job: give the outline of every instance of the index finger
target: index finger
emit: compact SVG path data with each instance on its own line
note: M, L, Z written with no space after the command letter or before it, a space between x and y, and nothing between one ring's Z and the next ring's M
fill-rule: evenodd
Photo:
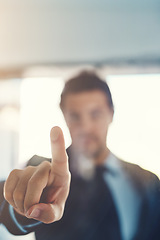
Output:
M62 174L67 171L68 171L68 159L65 147L65 143L63 133L61 129L61 128L56 126L52 128L50 133L51 145L52 160L51 167L51 172L55 172L55 171Z

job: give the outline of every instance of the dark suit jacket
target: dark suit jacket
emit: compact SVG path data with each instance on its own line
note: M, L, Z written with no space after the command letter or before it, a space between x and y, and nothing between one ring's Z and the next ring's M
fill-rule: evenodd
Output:
M72 167L72 160L70 148L67 150L69 157L70 169L72 176L70 192L66 204L64 215L60 221L50 224L42 224L37 227L31 227L27 230L28 232L35 231L36 239L39 240L52 240L50 239L59 240L101 240L106 239L105 234L102 234L102 224L103 214L103 209L99 210L97 206L101 206L101 198L98 201L93 199L91 194L92 190L92 184L87 182L75 173ZM142 201L139 225L137 233L133 240L150 240L152 239L156 240L160 239L159 229L160 225L160 184L158 178L153 174L143 169L136 165L119 160L122 166L131 177L134 186L138 191ZM8 208L8 203L3 198L2 191L1 192L0 199L1 207L1 217L0 221L5 225L10 232L16 235L24 234L15 224L10 215ZM28 165L37 165L45 160L50 161L50 159L35 156L29 160ZM20 216L16 215L18 221L23 225L35 222ZM90 203L87 208L83 209L80 207L83 200L84 202L86 198L89 198ZM119 230L114 228L108 221L105 228L112 228L114 233ZM118 240L122 238L114 235L107 240ZM92 218L87 218L89 212L89 217L92 212ZM0 186L2 189L3 183Z

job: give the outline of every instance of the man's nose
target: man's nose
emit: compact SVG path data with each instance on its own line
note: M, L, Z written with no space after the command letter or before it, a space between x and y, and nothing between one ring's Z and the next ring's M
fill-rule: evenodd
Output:
M93 122L88 118L85 118L81 119L81 121L80 128L83 133L87 133L93 131Z

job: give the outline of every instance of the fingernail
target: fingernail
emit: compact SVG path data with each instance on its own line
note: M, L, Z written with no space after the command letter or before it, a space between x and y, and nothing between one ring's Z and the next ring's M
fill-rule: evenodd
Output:
M53 129L52 127L51 134L52 132L51 136L51 140L56 141L58 139L59 135L59 128L58 127L54 127Z
M33 211L29 214L26 215L32 218L38 218L40 215L40 209L37 208L33 209Z

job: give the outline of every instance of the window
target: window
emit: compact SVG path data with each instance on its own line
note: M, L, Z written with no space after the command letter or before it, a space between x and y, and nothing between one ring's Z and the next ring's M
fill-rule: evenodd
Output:
M134 75L112 76L108 76L108 82L113 96L113 100L115 105L115 113L114 120L109 133L108 140L109 146L112 150L114 152L123 159L141 165L141 166L154 172L160 176L160 146L159 148L160 137L160 74L153 75Z
M51 157L50 144L50 140L49 136L51 127L57 125L61 127L64 132L65 137L66 147L70 145L71 141L69 133L59 106L59 98L64 85L64 80L61 78L32 78L20 80L6 80L0 82L0 143L1 147L0 151L1 165L0 171L1 179L6 177L12 168L26 161L35 154L48 157ZM160 138L160 86L160 74L155 75L138 75L108 76L107 81L111 90L115 107L114 119L109 131L108 142L109 148L118 156L127 161L135 163L154 172L160 177L160 150L159 146ZM0 235L4 235L4 239L18 239L10 234L1 226L0 231ZM17 237L20 239L34 239L33 234L21 237Z
M35 154L48 157L51 157L50 142L50 129L54 126L58 125L63 129L65 137L66 143L66 148L70 143L70 138L63 116L59 107L59 101L60 95L64 85L63 79L57 78L46 78L36 79L23 79L21 87L21 111L20 140L20 149L19 156L20 162L24 162L30 158Z
M160 176L160 164L158 159L160 159L159 139L160 133L160 106L159 108L160 98L159 92L160 88L160 74L155 75L128 75L118 76L114 75L106 77L109 84L113 96L113 100L115 107L115 113L113 122L111 125L108 138L108 143L109 147L113 152L124 160L138 164L147 169L151 170ZM63 129L66 142L66 147L68 147L71 142L68 130L59 107L59 98L64 85L64 82L62 78L52 78L43 79L25 79L22 81L21 96L21 116L20 139L20 161L26 161L35 154L43 156L50 157L50 144L49 133L52 126L58 125Z
M19 129L19 124L20 102L19 96L20 88L20 82L17 78L12 80L1 80L0 83L0 156L1 162L0 175L0 179L5 179L8 174L13 168L18 158L18 154L19 148L18 146L19 142L19 135L18 137Z

